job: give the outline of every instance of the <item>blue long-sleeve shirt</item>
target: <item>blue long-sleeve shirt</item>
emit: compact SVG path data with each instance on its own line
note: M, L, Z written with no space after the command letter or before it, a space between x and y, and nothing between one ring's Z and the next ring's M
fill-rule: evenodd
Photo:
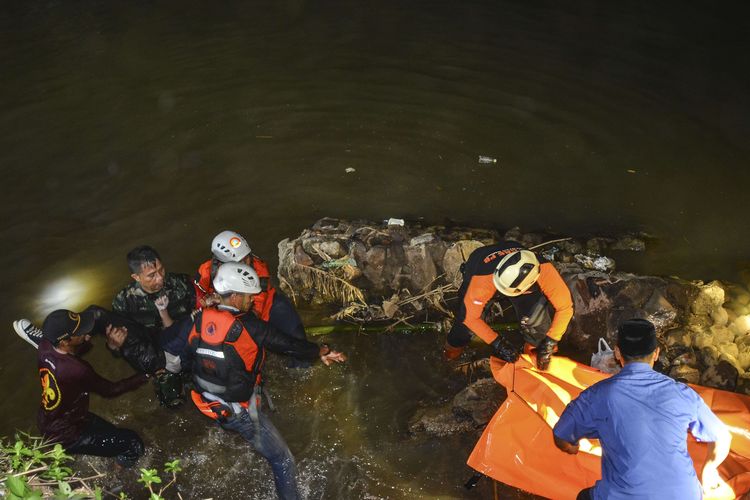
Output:
M653 370L647 363L628 363L619 373L588 388L568 405L554 429L555 436L573 444L583 438L599 438L602 448L602 479L597 482L592 492L593 500L679 499L683 500L702 499L702 490L687 449L687 431L699 441L714 442L724 431L724 425L696 392L687 386Z

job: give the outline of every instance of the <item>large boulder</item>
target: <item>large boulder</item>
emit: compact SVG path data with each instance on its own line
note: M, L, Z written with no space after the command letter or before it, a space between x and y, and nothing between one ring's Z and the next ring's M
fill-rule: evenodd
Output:
M558 269L570 288L574 304L574 316L566 336L567 341L573 343L577 348L591 351L595 350L599 337L605 338L611 345L615 342L617 325L626 319L637 318L649 319L655 325L660 335L681 325L687 317L684 307L691 302L685 297L698 294L698 289L691 283L680 281L672 278L646 277L621 272L611 273L584 269L576 264L558 264ZM672 344L676 341L672 336Z

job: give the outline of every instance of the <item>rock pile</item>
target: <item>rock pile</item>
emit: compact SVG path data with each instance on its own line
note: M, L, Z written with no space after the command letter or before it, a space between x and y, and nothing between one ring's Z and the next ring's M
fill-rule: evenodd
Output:
M297 301L313 304L340 304L341 309L336 317L360 322L387 321L392 324L431 321L444 328L452 317L456 291L461 282L460 265L475 248L503 239L516 240L552 261L568 284L574 299L575 315L563 341L580 350L594 352L599 337L605 337L613 346L617 324L624 319L637 317L649 319L656 325L663 351L658 368L674 377L693 383L750 393L750 293L746 288L714 282L692 282L670 277L639 276L617 271L611 253L619 251L644 251L647 240L635 234L620 237L564 238L538 233L522 233L518 228L502 233L491 230L415 224L395 226L324 218L294 239L285 239L279 243L279 278L282 290ZM503 313L503 307L495 307L489 321Z

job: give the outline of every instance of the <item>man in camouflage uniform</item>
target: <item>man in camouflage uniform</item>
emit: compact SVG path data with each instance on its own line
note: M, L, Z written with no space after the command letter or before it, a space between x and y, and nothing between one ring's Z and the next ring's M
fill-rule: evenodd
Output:
M191 279L185 274L167 273L156 250L146 245L135 248L128 253L127 260L133 281L123 289L114 297L112 305L115 312L146 327L151 335L151 342L161 345L178 331L182 321L191 321L190 316L196 301L194 288ZM179 406L182 401L182 387L180 375L160 370L155 380L157 394L162 404L169 407ZM122 342L117 342L108 337L108 347L115 351L128 348L129 342L127 336ZM131 339L131 346L133 341L142 342L146 340Z
M118 293L114 298L112 304L114 311L131 319L145 326L154 334L158 334L164 330L169 330L176 322L185 318L192 312L195 304L195 292L191 279L185 274L167 273L156 250L148 246L140 246L128 253L127 259L133 281Z

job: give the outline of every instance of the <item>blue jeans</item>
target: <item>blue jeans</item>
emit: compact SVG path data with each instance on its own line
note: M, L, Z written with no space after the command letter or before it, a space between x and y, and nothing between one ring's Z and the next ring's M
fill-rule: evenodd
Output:
M259 409L257 422L252 418L247 410L242 409L241 413L229 417L220 424L223 428L238 433L251 444L254 449L270 463L273 472L277 496L282 500L295 500L299 498L296 479L296 467L293 456L283 438L267 416Z

